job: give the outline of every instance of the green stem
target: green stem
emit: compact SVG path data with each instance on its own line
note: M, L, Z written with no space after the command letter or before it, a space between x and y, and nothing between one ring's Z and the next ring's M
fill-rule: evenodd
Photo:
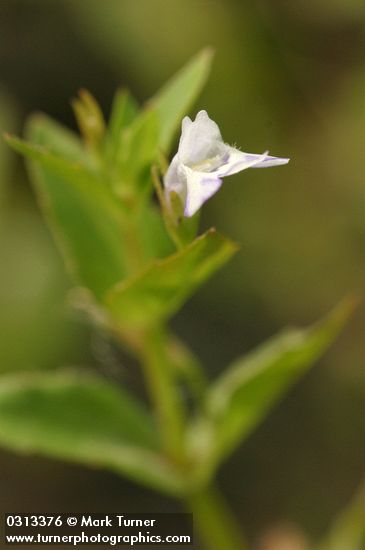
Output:
M167 337L161 327L156 327L145 333L143 363L152 401L155 407L160 429L167 454L176 463L186 467L184 448L184 412L176 384L176 380L167 347ZM207 550L245 550L247 547L243 540L239 527L228 506L218 492L212 488L205 488L190 495L187 499L187 504L194 516L194 523Z
M172 365L167 353L166 335L161 327L154 327L146 332L144 336L144 350L142 353L142 361L152 402L155 408L156 413L164 446L169 457L179 463L184 460L183 445L184 413L181 399L176 382Z
M159 429L164 447L167 455L176 462L179 463L184 459L182 451L183 443L183 409L176 382L174 369L168 351L167 337L162 326L155 326L139 334L137 338L133 338L133 334L129 334L123 329L118 330L119 337L131 347L134 348L143 366L152 404L155 410L159 425ZM130 273L138 273L146 265L138 225L135 221L134 216L130 215L123 220L123 231L125 238L127 263Z
M161 437L167 457L188 474L185 446L185 413L178 386L177 379L181 374L176 368L181 362L185 365L190 365L190 376L193 375L196 383L196 365L183 348L173 344L162 326L156 326L147 330L137 338L136 350L142 363L151 400L154 407L159 426ZM247 547L242 538L240 530L227 505L217 491L211 488L198 491L185 500L193 513L194 521L203 542L208 550L245 550ZM129 267L132 272L138 270L143 264L138 232L131 226L128 232L130 246L128 252ZM170 231L178 247L181 246L174 228L170 227ZM160 199L164 203L161 187L155 182ZM134 344L128 337L129 344ZM157 173L154 179L158 181Z
M188 500L188 506L193 514L194 525L204 546L208 550L247 550L247 545L242 536L240 528L230 509L218 491L214 488L205 488L191 496Z

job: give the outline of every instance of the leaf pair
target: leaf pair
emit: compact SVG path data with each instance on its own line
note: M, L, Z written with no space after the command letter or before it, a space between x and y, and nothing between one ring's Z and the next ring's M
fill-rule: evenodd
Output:
M175 495L180 495L208 482L218 465L231 450L254 429L268 411L297 379L324 353L346 321L354 304L346 300L321 322L306 330L291 330L280 334L247 356L234 363L207 391L203 401L203 412L190 424L188 442L193 467L189 472L181 471L162 456L154 425L149 414L121 388L88 374L81 374L73 371L2 376L0 387L0 444L6 447L25 453L38 453L112 470L153 488Z

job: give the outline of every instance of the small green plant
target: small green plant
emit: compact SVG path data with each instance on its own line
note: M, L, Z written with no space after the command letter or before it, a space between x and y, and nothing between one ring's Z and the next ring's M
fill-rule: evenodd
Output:
M169 328L168 321L198 288L237 252L237 245L213 229L198 236L199 207L220 187L222 177L251 166L267 166L288 162L266 155L248 155L223 143L217 126L202 110L194 122L185 117L179 149L167 170L167 159L175 133L206 80L211 60L210 51L202 51L141 108L126 90L117 92L107 125L95 99L84 90L73 105L82 139L43 114L30 117L25 130L25 141L12 136L5 137L9 144L25 157L39 202L76 284L82 289L83 303L90 316L112 334L128 352L139 360L150 396L150 410L124 388L89 372L67 369L62 371L4 375L0 385L0 444L16 451L40 453L98 467L104 467L183 501L194 514L194 522L207 549L233 550L247 548L240 530L214 485L215 473L224 460L250 433L291 385L320 357L341 329L352 307L349 300L341 304L321 322L304 330L286 330L246 356L225 367L218 378L209 384L198 360Z

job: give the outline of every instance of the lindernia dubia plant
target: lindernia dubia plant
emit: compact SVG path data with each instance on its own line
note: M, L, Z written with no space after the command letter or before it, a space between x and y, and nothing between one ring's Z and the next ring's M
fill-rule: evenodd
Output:
M5 138L13 148L26 157L29 174L42 209L77 287L82 288L83 304L92 319L110 333L126 351L139 360L149 394L149 404L142 403L121 385L89 371L70 369L2 376L0 384L0 445L19 452L43 454L92 466L104 467L146 486L181 500L193 512L196 529L205 548L213 550L234 550L247 548L241 527L214 486L214 478L222 462L252 431L287 390L325 351L346 321L352 306L350 301L343 302L321 321L310 328L285 330L247 355L222 368L220 376L211 382L207 381L200 361L168 326L168 321L198 288L236 253L237 245L213 229L197 236L199 211L204 202L218 190L224 177L250 167L263 167L287 163L286 159L244 153L224 143L217 125L202 109L193 122L186 114L205 82L210 68L211 54L205 50L195 57L145 105L140 108L128 91L117 91L107 124L95 99L84 90L73 103L81 137L44 115L32 115L26 124L25 141L9 135ZM182 133L178 149L169 166L171 144L182 121Z

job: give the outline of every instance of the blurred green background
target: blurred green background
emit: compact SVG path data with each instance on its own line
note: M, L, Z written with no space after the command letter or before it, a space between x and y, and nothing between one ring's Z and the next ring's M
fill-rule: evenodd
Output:
M365 296L365 3L360 0L108 0L1 0L0 5L0 128L20 133L27 114L39 109L74 127L69 101L82 86L88 88L99 100L107 115L116 86L126 86L143 102L199 49L210 44L216 51L212 74L193 114L202 107L219 123L225 140L255 154L268 149L273 155L292 157L287 168L248 171L227 180L221 191L203 208L203 227L215 226L241 244L241 253L190 301L172 324L204 361L210 376L216 375L229 361L288 324L306 324L318 318L348 292ZM365 474L365 306L361 305L353 320L326 358L296 386L222 470L219 481L256 548L269 548L262 540L267 531L291 524L315 541L351 498ZM114 345L68 305L70 282L37 207L21 160L0 142L0 370L53 369L63 365L92 365L112 377L139 389L139 374ZM0 511L121 511L178 510L177 504L107 473L88 470L45 459L18 457L0 452Z

